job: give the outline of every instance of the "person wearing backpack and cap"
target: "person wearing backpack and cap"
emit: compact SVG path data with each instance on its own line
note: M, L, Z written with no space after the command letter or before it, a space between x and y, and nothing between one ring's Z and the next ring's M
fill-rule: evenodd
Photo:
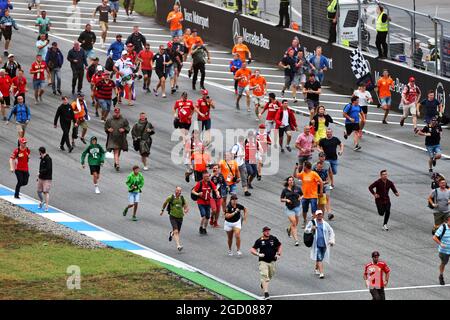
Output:
M163 204L160 214L162 216L166 207L169 215L169 219L173 230L169 232L169 243L174 237L177 247L178 251L181 251L183 248L180 241L180 234L184 216L189 213L189 208L187 203L183 195L181 195L182 189L180 186L176 186L175 193L168 197Z
M94 190L96 194L100 194L100 190L98 186L98 182L100 178L100 167L104 164L105 156L105 151L101 145L97 143L97 137L93 136L90 139L90 145L85 149L81 155L81 163L83 170L85 167L85 159L88 154L88 162L91 174L93 178Z
M373 261L365 265L363 277L370 292L372 296L372 300L385 300L385 294L384 289L387 285L389 280L390 273L390 269L384 261L380 261L379 258L380 255L378 251L374 251L372 254L372 259Z
M401 102L403 106L403 115L400 121L400 126L403 126L405 121L408 117L411 112L413 124L413 130L415 133L418 131L417 126L417 122L418 110L417 106L420 100L421 95L421 91L419 87L415 83L415 78L411 76L408 81L408 84L403 87L402 93Z
M211 206L210 204L213 197L219 198L220 194L215 185L215 184L210 181L210 175L207 171L203 172L203 176L202 180L197 183L191 190L191 196L192 200L197 201L201 217L201 223L199 229L199 233L203 235L207 234L206 228L208 224L210 217Z
M445 267L448 263L450 256L450 232L446 229L449 229L450 223L450 216L447 214L446 220L437 230L432 239L439 245L438 250L441 263L439 267L439 281L440 285L445 285L444 276Z
M262 230L262 236L256 240L253 246L250 251L252 255L258 256L259 260L260 287L264 294L264 299L269 299L269 294L268 289L269 283L273 277L275 273L276 267L276 262L280 259L282 252L282 245L278 238L270 234L271 227L265 226Z
M311 259L315 261L315 268L314 273L319 276L320 280L324 278L324 270L323 261L330 263L330 252L329 248L335 244L335 234L333 228L323 219L324 215L322 210L316 210L315 214L315 218L308 223L305 229L305 233L309 234L313 233L314 237L311 249L310 255Z

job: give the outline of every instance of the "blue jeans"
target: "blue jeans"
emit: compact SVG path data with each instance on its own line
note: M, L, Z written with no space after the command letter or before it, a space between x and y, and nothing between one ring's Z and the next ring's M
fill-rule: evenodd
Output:
M430 146L426 146L427 152L430 158L434 158L436 154L440 154L441 152L441 150L440 145L434 145Z
M316 76L316 79L321 85L324 79L324 72L318 72L317 70L314 72Z
M317 252L316 261L318 262L322 262L325 256L326 250L328 248L324 247L317 247Z
M210 205L208 205L198 204L199 209L201 217L204 218L209 219L210 217L210 209L211 209Z
M334 175L338 174L337 173L338 164L338 160L326 160L330 163L333 174Z
M307 199L303 198L302 201L302 203L303 213L307 213L309 208L309 204L311 204L311 210L313 215L317 209L317 198Z
M60 73L61 69L59 68L55 68L51 70L51 73L52 89L54 93L57 90L61 90L61 78Z

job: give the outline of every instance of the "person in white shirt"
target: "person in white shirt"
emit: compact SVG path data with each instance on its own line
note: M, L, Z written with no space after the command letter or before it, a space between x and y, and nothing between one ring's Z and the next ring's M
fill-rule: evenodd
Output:
M242 186L244 190L244 195L247 196L251 196L251 194L248 190L248 176L246 167L245 162L245 147L244 145L245 141L245 137L243 136L239 136L238 141L238 143L233 146L231 150L231 152L235 159L239 167L239 171L240 173Z
M365 84L361 84L358 88L358 89L354 91L353 96L357 96L359 99L359 104L365 116L363 121L361 121L360 126L360 127L361 132L367 120L368 109L368 105L369 103L373 103L373 99L372 96L369 91L366 91L366 87Z

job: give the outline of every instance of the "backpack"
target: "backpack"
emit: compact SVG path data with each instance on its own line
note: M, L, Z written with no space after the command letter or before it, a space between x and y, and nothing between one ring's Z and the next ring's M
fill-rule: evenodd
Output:
M305 231L303 239L305 246L309 248L312 247L314 241L315 229L314 231L310 233L306 233ZM316 224L314 220L312 220L313 225L316 226Z
M442 234L438 237L437 237L439 240L440 242L444 236L447 229L447 227L445 223L443 225L443 229Z
M438 198L437 189L438 191L437 187L435 190L434 188L434 193L433 200L436 204L437 201L437 196ZM429 201L428 202L427 200L428 208L433 209L435 209Z
M192 191L198 192L195 189L195 185L191 190L191 199L194 201L198 201L198 200L200 197L196 195L193 194ZM202 182L204 181L200 181L199 190L200 192L202 189ZM211 181L208 181L209 187L212 189L210 190L214 189L212 187Z
M175 198L175 194L174 196L173 193L170 199L166 209L169 214L170 214L171 208L172 205ZM184 207L186 203L184 198L183 195L181 195L182 205Z
M105 63L105 70L110 71L110 72L113 71L114 63L113 59L111 58L113 57L108 57Z

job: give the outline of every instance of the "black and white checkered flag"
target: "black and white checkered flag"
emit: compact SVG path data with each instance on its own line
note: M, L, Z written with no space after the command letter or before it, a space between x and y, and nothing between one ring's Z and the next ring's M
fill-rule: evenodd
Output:
M360 50L357 48L352 51L350 55L352 71L356 78L357 79L359 79L370 73L370 69L366 60Z

